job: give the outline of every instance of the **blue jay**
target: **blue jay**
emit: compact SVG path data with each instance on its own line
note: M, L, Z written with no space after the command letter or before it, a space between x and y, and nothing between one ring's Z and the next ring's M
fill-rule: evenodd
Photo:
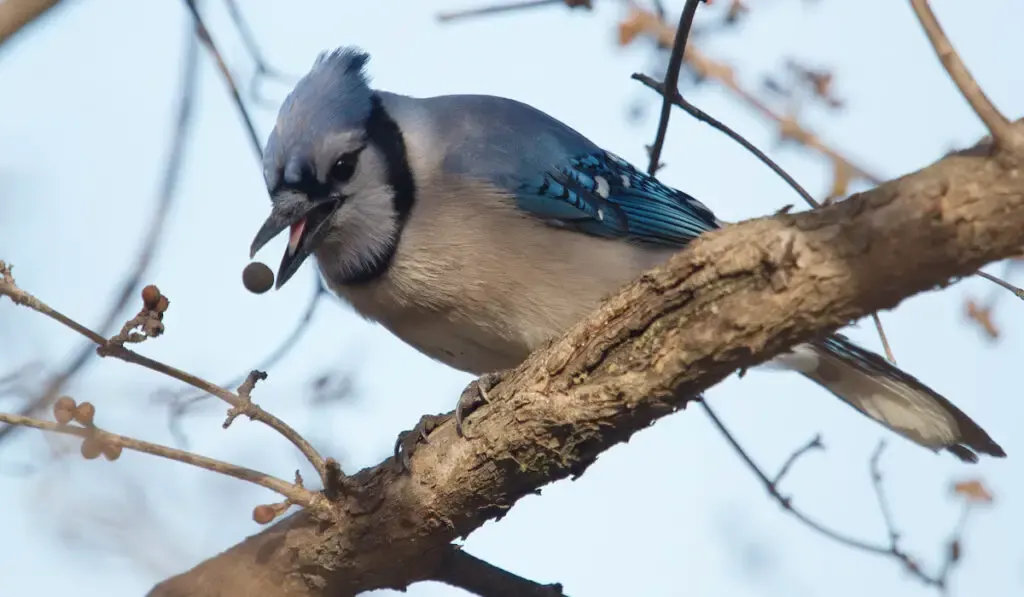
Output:
M690 195L666 186L549 115L511 99L478 94L415 98L371 88L365 70L369 55L346 46L321 55L284 101L265 149L264 177L272 202L271 213L251 244L251 255L287 228L290 234L275 284L280 289L312 254L328 287L364 317L376 322L424 354L457 369L482 376L465 391L456 410L460 432L462 409L479 404L503 373L596 308L601 299L663 261L699 235L723 225L708 208ZM915 378L838 334L796 347L769 363L801 373L879 424L932 451L945 449L966 462L977 462L978 454L1005 457L1003 449L965 413ZM424 438L436 419L415 431Z

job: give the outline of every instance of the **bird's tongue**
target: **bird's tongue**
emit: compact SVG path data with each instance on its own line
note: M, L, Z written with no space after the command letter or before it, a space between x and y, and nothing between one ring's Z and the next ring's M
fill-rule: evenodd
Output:
M290 234L288 246L288 251L290 255L295 253L297 251L306 223L306 219L304 218L292 224L290 228Z

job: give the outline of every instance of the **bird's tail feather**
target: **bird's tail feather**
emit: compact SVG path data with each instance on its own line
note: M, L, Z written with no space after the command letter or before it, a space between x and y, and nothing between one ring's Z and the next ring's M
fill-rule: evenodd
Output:
M818 342L800 345L776 358L772 363L801 373L865 415L900 435L926 448L936 451L946 449L965 462L977 462L979 453L1004 458L1006 453L982 428L956 406L915 378L896 367L879 355L856 345L842 335L837 334Z

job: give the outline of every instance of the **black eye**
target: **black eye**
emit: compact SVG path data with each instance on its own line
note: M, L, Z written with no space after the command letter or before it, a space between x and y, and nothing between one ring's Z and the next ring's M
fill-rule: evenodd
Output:
M358 153L352 152L341 156L334 164L330 171L330 178L336 182L346 182L351 178L355 170Z

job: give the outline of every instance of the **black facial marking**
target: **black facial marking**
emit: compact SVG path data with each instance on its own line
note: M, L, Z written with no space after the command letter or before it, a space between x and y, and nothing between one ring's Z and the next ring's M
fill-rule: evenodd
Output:
M368 282L385 273L390 266L397 248L398 241L415 201L416 190L415 183L408 160L407 150L401 130L385 109L378 95L374 94L372 98L372 107L366 124L367 140L381 152L385 162L387 182L394 192L394 208L397 215L398 230L386 249L382 254L351 275L345 280L346 284L354 285Z

